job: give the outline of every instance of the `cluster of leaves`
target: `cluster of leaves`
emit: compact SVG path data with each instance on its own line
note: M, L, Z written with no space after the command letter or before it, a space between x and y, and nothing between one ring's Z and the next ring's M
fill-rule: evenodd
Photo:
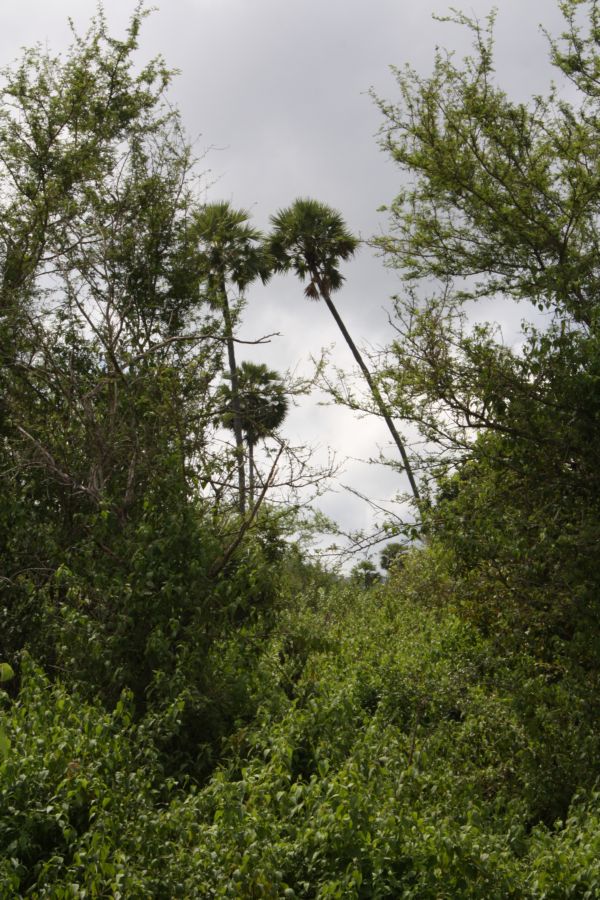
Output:
M235 683L219 694L212 665L215 645L249 625L266 628L278 581L277 568L286 553L278 516L263 503L283 447L264 481L253 458L256 443L274 434L289 406L283 381L264 366L235 361L234 334L244 288L256 277L266 278L273 267L304 272L290 235L268 241L248 223L248 215L224 203L201 205L194 196L195 167L176 112L165 99L171 75L159 59L141 68L134 63L145 8L139 4L123 41L110 36L101 8L86 34L78 37L64 59L39 48L26 52L19 67L2 73L0 128L0 270L2 281L0 320L0 470L0 521L2 630L0 653L14 664L25 647L40 663L111 707L125 689L132 691L138 716L185 696L187 721L169 751L172 767L185 764L199 777L235 716L249 717L252 706ZM324 299L343 282L337 263L357 246L339 216L317 201L301 201L286 212L286 220L303 239L313 227L312 243L303 249L312 276L318 271ZM302 455L291 452L292 485L311 480ZM214 439L218 422L233 429L236 447L225 453ZM225 349L231 387L225 387Z

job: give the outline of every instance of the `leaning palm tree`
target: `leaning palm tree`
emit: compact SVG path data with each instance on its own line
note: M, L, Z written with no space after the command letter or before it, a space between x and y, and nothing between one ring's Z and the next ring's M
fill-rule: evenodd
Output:
M364 376L376 404L399 451L415 500L420 500L418 488L405 448L379 390L360 353L345 326L331 298L331 294L341 287L344 279L339 270L339 261L351 258L359 242L348 230L341 216L325 204L312 199L298 199L289 207L270 217L274 230L267 244L275 271L294 271L302 281L309 280L304 292L308 298L317 300L321 298L325 301Z
M255 469L254 458L254 449L259 440L266 438L279 428L287 413L289 405L285 387L278 373L263 365L244 361L238 368L238 394L241 423L248 447L248 480L250 505L254 502ZM230 385L221 385L220 392L223 409L220 420L224 426L233 430L233 391Z
M246 211L233 209L228 202L216 202L204 206L196 213L193 228L200 252L201 270L207 282L209 303L222 312L231 386L232 429L235 437L238 479L238 499L240 512L244 514L246 507L245 467L244 458L244 441L239 396L238 371L235 357L234 320L229 299L229 290L234 287L240 296L248 285L259 277L264 281L268 278L269 272L262 243L262 233L249 224L249 216Z

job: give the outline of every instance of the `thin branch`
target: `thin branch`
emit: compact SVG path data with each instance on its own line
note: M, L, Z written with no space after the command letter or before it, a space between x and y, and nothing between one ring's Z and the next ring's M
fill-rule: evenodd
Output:
M209 573L210 577L215 578L223 569L241 542L245 534L255 518L264 500L267 491L274 479L278 462L283 452L284 446L282 445L279 450L271 468L269 475L262 489L260 494L249 515L244 521L236 537L227 549L221 559L211 569Z
M60 482L75 489L76 491L85 493L98 503L100 499L99 493L95 490L77 482L74 478L60 468L52 456L36 438L19 425L15 425L17 430L34 445L49 470L58 478Z

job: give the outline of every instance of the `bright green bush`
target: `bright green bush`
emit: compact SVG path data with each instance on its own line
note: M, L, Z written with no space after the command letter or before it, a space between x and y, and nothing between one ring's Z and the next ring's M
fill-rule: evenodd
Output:
M90 896L112 889L123 896L134 896L138 881L128 864L130 849L125 838L127 823L142 818L158 796L168 791L168 783L158 788L156 757L151 745L137 739L131 721L130 696L124 695L110 715L57 686L51 687L38 669L26 662L19 700L6 712L5 725L12 744L0 767L0 845L1 849L0 896L30 895L43 897L84 896L84 887Z
M569 897L594 898L600 894L600 795L594 791L587 799L583 796L575 799L565 823L560 823L554 831L541 827L534 830L529 855L529 871L527 883L533 895L544 899Z

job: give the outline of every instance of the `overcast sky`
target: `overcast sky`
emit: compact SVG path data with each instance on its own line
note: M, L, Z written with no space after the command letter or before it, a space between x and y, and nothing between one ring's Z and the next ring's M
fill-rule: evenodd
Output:
M212 185L205 197L210 200L226 199L251 211L256 226L267 229L270 215L299 196L312 196L338 209L354 232L366 239L386 228L385 215L376 211L399 191L399 174L379 148L375 137L382 120L367 91L372 87L387 100L397 96L389 66L410 63L422 73L429 72L436 45L466 52L469 39L457 26L432 20L432 13L445 14L452 3L410 0L164 0L147 21L141 38L141 60L161 53L168 64L180 71L170 94L199 153L207 151L203 166ZM240 336L250 339L278 330L283 335L267 346L239 353L281 370L306 367L307 357L333 345L336 364L350 370L353 361L325 306L307 301L291 275L251 291ZM546 41L539 28L541 22L555 34L562 23L554 0L497 0L497 79L507 91L522 100L546 88L549 78ZM68 17L83 31L97 6L93 0L0 0L0 60L7 65L19 55L20 48L40 42L57 52L70 44ZM395 276L366 246L345 270L346 284L336 297L338 308L357 344L376 347L390 342L389 299L400 288ZM378 446L389 449L386 430L378 421L356 420L348 410L319 406L317 396L307 399L290 415L286 429L292 439L334 449L340 459L378 456ZM348 459L341 480L377 500L390 501L408 486L403 478L389 470ZM324 511L350 529L369 527L373 518L367 506L339 487L320 502ZM122 34L134 4L124 0L106 0L104 6L113 34ZM463 11L485 18L492 4L485 0L470 0ZM502 320L502 309L488 311Z

